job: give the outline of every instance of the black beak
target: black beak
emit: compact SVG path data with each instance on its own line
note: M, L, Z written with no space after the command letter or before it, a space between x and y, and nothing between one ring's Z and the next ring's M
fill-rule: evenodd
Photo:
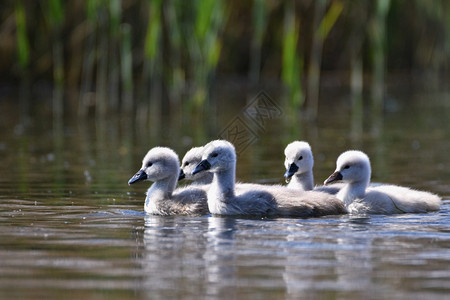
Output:
M326 185L333 182L338 181L343 179L343 178L342 174L338 171L337 171L332 174L324 181L324 185Z
M292 163L289 167L289 168L284 175L284 176L286 179L290 178L298 171L299 167L294 163Z
M147 179L147 175L143 170L139 170L128 182L129 186L130 185L136 182L140 181L145 180Z
M210 163L206 160L202 160L195 168L192 172L191 174L194 175L200 172L205 170L209 170L211 167Z
M186 178L184 177L186 177L184 172L182 172L184 171L180 169L179 178L178 176L178 181L180 181L184 179Z

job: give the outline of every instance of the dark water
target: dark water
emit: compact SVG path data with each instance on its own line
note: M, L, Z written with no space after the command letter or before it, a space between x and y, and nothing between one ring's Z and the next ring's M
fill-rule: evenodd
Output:
M324 93L318 122L303 121L281 106L281 116L259 127L252 125L243 112L242 98L252 100L252 95L223 95L217 107L218 117L189 118L176 113L152 121L144 126L134 119L111 115L103 120L82 120L70 115L58 120L49 113L51 102L46 99L37 99L24 109L15 98L3 98L0 104L0 298L40 299L45 298L120 299L137 298L160 299L220 299L301 298L352 299L373 298L396 299L446 299L450 291L450 121L450 95L445 93L400 93L391 95L385 114L376 119L369 114L357 115L351 113L349 97L335 92ZM249 125L255 141L239 151L238 178L245 181L281 182L283 172L283 151L286 144L295 139L310 141L316 158L315 177L321 183L334 169L334 161L341 152L350 148L362 149L372 157L374 180L411 186L440 194L445 199L440 212L389 216L346 216L311 219L249 219L210 217L169 217L147 216L142 212L146 183L130 187L125 183L139 168L142 157L152 146L165 145L173 148L182 156L192 145L201 145L218 136L236 117Z

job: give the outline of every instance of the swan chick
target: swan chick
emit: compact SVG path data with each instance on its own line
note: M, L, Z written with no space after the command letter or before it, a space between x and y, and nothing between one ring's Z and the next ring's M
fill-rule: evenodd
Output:
M235 148L230 142L223 140L215 140L204 146L205 150L201 161L191 173L195 174L206 171L212 172L214 176L207 195L208 199L208 206L211 213L221 215L247 215L270 216L283 216L312 217L326 215L331 215L347 213L341 201L335 197L326 193L297 191L293 189L289 189L280 185L271 186L252 184L238 186L235 190L235 179L236 157Z
M130 185L140 181L148 180L153 182L147 192L144 208L145 212L150 214L165 215L203 215L209 213L207 203L206 192L201 189L193 187L180 188L175 190L180 171L180 166L178 156L172 149L164 147L156 147L149 150L143 159L141 169L127 182Z
M288 183L287 187L305 191L315 190L332 194L336 194L343 186L342 184L333 184L333 186L314 186L313 168L314 162L313 154L309 143L302 141L294 141L286 146L284 151L285 157L284 166L285 164L286 171L284 175L285 179Z
M192 172L197 165L199 164L202 159L202 155L203 153L204 147L194 147L187 151L185 155L182 160L180 173L179 180L184 179L191 181L195 185L201 185L210 184L213 178L213 174L209 172L203 172L192 175Z
M338 192L337 197L342 200L350 213L388 214L411 213L422 213L439 210L441 202L441 198L435 194L390 184L379 184L375 186L369 186L371 174L371 167L369 158L364 152L353 150L342 153L337 159L335 172L326 179L324 184L328 184L336 181L343 181L347 185Z
M200 172L192 176L192 172L202 159L202 156L204 149L203 145L199 147L195 147L189 150L185 155L182 161L181 166L179 181L183 179L191 180L192 184L207 191L211 182L213 178L213 173L209 172ZM251 183L244 183L236 182L236 189L245 188L249 188L255 185Z

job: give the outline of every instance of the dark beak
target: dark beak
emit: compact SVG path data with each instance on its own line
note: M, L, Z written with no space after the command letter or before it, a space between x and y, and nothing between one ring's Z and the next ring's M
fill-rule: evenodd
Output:
M295 163L292 163L289 167L289 168L284 175L284 176L286 179L290 178L297 172L299 168L298 167Z
M143 170L139 170L128 182L129 186L130 185L136 182L140 181L145 180L147 179L147 175Z
M324 181L324 185L326 185L333 182L338 181L343 179L342 174L338 171L337 171L332 174Z
M205 170L209 170L211 167L210 163L206 160L202 160L195 168L192 172L192 175L194 175L200 172Z
M184 170L180 170L179 177L178 176L178 181L180 181L184 179L186 178L184 177L186 177L184 172L182 171Z

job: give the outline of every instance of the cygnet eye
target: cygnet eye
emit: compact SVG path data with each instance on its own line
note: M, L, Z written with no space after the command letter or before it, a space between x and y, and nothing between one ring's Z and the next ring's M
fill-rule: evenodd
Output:
M303 156L301 156L297 159L300 160L304 159L303 158Z
M184 164L184 166L188 166L190 164L187 160Z
M215 152L211 154L211 157L217 157L218 155L219 154Z
M148 162L147 165L147 167L150 167L154 164L152 162Z
M351 167L348 165L346 165L345 164L344 169L349 169Z

